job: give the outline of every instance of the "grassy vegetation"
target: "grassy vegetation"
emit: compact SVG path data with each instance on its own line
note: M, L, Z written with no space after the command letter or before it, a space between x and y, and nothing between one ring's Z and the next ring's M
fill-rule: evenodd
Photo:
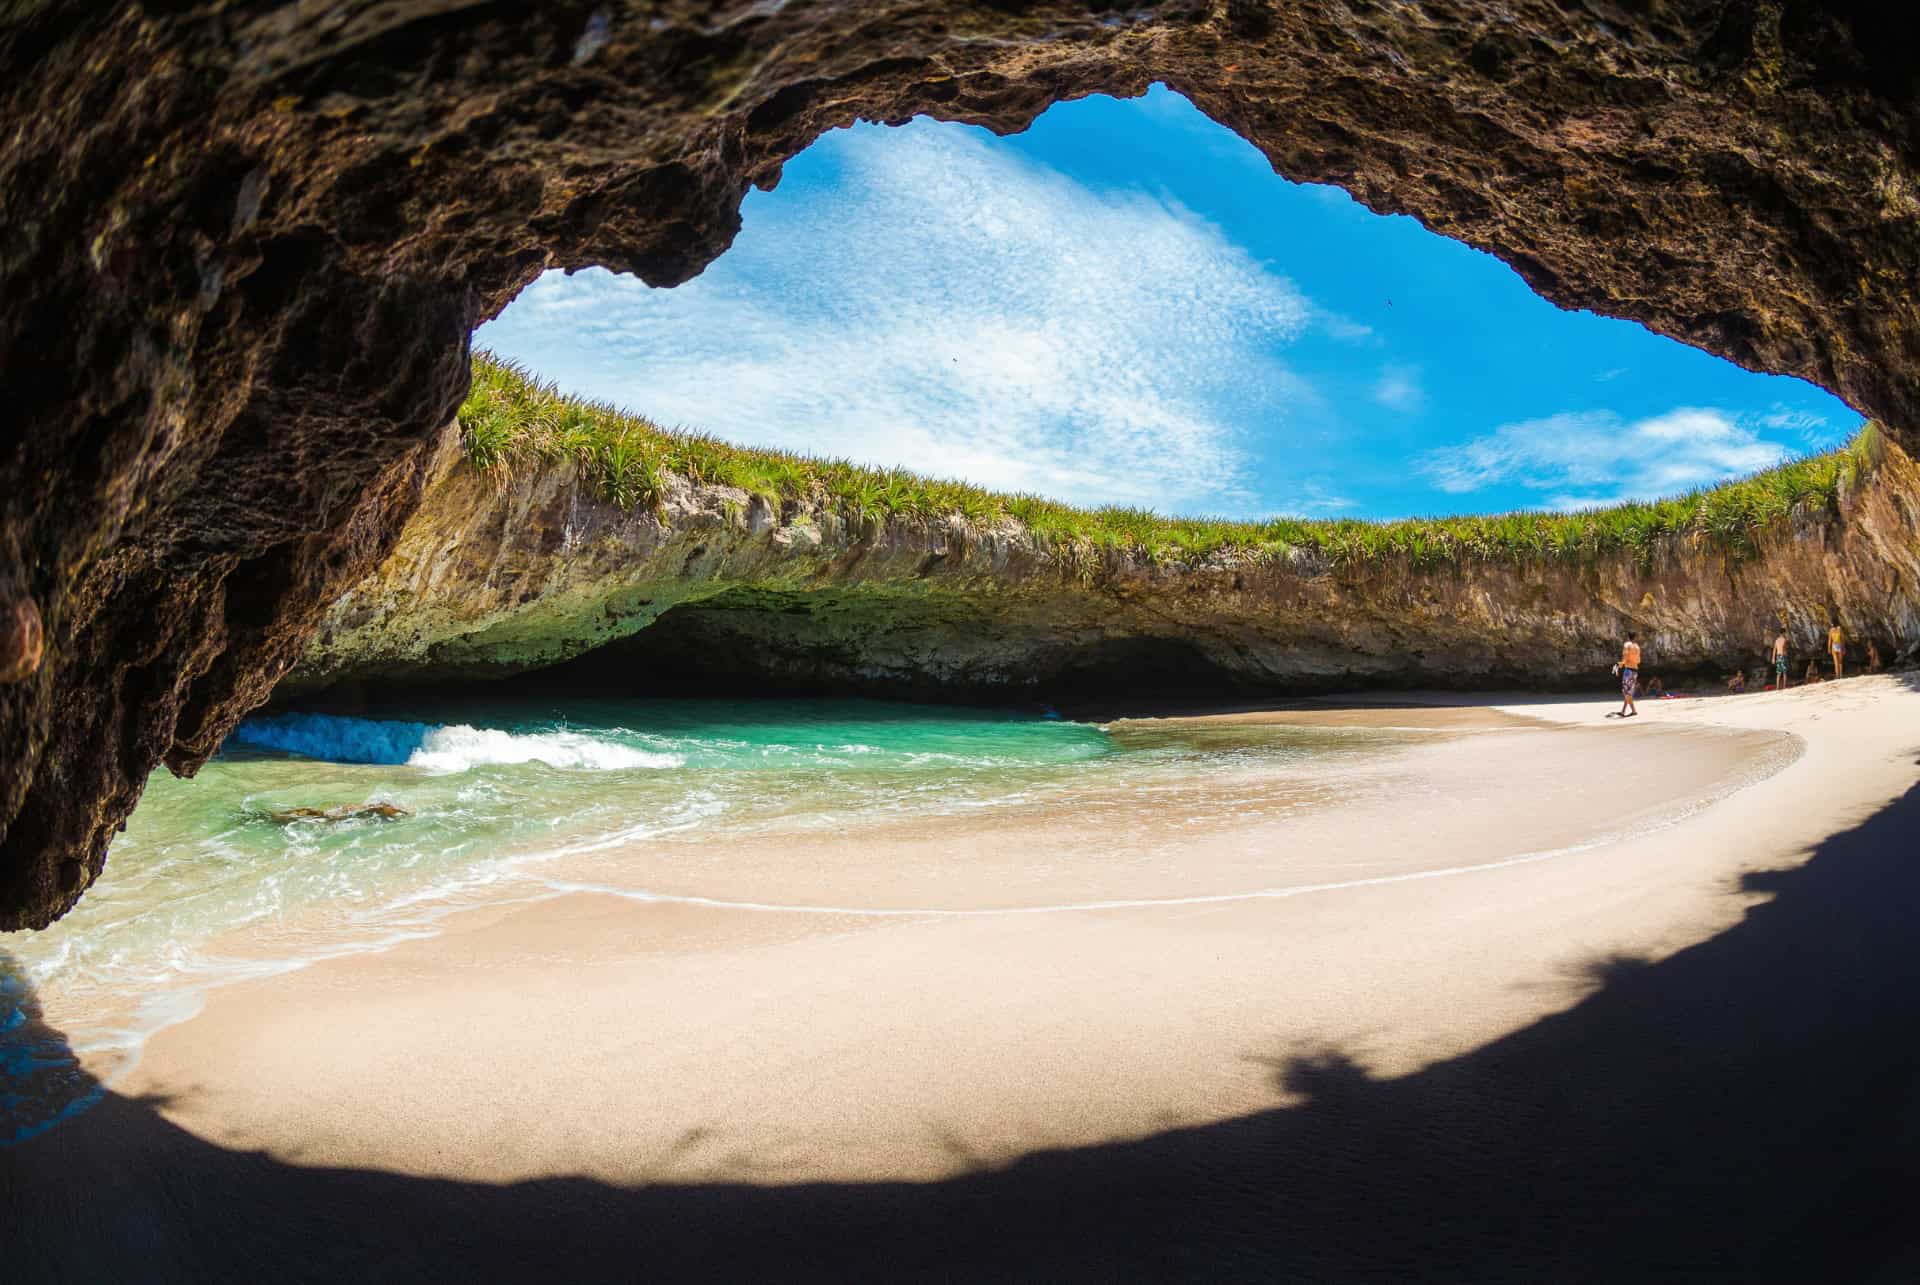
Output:
M840 512L857 525L897 517L925 519L957 514L979 524L1011 516L1067 557L1119 552L1181 563L1228 550L1257 558L1286 556L1294 549L1314 550L1341 568L1394 565L1429 571L1473 563L1588 563L1625 556L1648 566L1665 541L1693 538L1738 560L1754 555L1762 532L1797 515L1816 518L1836 514L1842 486L1851 486L1881 459L1882 437L1871 423L1848 446L1673 499L1567 513L1530 511L1498 515L1421 518L1385 522L1286 518L1258 521L1171 517L1132 507L1079 508L1031 495L1005 495L957 481L864 467L842 460L739 447L705 435L669 430L601 403L569 397L515 365L483 352L474 358L472 392L459 413L468 458L483 471L500 472L528 462L578 461L610 501L625 508L657 508L668 472L701 484L725 484L765 498L777 509L784 501L805 501Z

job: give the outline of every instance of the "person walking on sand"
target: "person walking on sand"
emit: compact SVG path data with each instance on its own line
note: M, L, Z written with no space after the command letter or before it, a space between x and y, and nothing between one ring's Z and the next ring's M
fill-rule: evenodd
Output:
M1786 689L1789 683L1789 661L1788 657L1789 645L1786 633L1783 628L1774 639L1772 651L1772 660L1775 679L1774 690L1778 691Z
M1610 716L1623 718L1637 716L1635 701L1639 669L1641 662L1641 649L1636 640L1634 633L1629 632L1624 643L1620 660L1613 667L1620 680L1623 703L1622 708L1618 713Z
M1832 661L1834 679L1837 680L1843 677L1843 662L1845 651L1845 636L1843 628L1836 620L1828 632L1828 646Z

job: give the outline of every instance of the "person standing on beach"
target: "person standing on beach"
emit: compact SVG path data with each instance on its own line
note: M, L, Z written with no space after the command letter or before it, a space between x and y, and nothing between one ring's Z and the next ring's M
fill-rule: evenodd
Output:
M1836 681L1843 677L1843 661L1845 650L1845 636L1843 628L1837 620L1829 630L1828 642L1833 668L1833 676Z
M1789 644L1786 633L1783 628L1774 640L1772 652L1773 669L1775 677L1774 690L1785 690L1789 684L1788 659Z
M1615 664L1614 669L1620 679L1623 702L1622 708L1615 716L1623 718L1637 716L1635 701L1639 669L1641 662L1641 649L1636 640L1634 633L1629 632L1624 643L1620 660Z

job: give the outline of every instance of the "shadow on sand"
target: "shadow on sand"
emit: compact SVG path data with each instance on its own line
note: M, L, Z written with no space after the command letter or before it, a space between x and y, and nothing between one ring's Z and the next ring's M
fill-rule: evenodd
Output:
M1590 968L1593 992L1573 1008L1464 1055L1397 1079L1375 1079L1335 1049L1276 1058L1274 1074L1300 1104L1132 1142L1034 1155L1006 1168L928 1184L622 1187L566 1177L499 1186L293 1165L203 1141L167 1123L150 1104L107 1092L80 1117L0 1151L0 1275L9 1281L115 1281L1183 1278L1378 1280L1691 1280L1912 1281L1920 1271L1920 786L1860 825L1824 843L1805 865L1747 880L1770 897L1721 935L1659 962L1609 958ZM39 1027L44 1055L59 1039Z

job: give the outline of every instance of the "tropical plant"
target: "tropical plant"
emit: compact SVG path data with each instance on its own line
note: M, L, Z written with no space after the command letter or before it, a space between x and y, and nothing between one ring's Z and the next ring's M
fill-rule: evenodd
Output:
M1031 534L1051 559L1082 577L1094 574L1109 556L1132 556L1154 564L1287 558L1302 550L1344 573L1391 566L1425 574L1475 564L1586 564L1622 557L1649 571L1670 542L1701 541L1736 561L1754 556L1765 531L1793 520L1826 520L1838 514L1843 494L1869 477L1889 449L1877 426L1868 423L1847 446L1677 497L1566 512L1524 511L1484 516L1423 517L1384 522L1283 516L1261 521L1169 516L1133 506L1081 508L1031 494L998 494L966 482L803 454L739 446L702 433L669 429L605 403L566 395L516 364L481 350L474 356L472 389L458 415L468 460L499 478L525 465L569 460L585 471L608 501L627 509L658 509L671 474L697 485L732 486L778 510L801 502L837 511L857 530L873 530L890 519L933 521L956 516L977 527L1014 522Z

